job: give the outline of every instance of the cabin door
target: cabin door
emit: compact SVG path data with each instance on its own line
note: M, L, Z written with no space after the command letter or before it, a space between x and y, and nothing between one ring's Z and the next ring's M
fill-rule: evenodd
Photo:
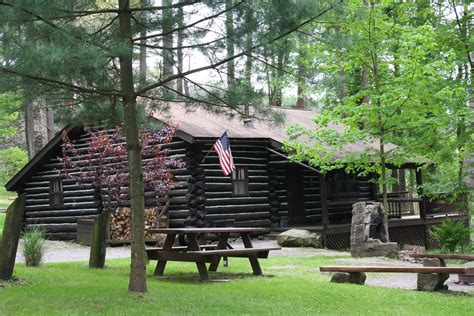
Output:
M289 224L300 224L306 222L305 212L304 197L304 190L303 175L301 167L294 165L289 164L287 171L287 192L288 210Z

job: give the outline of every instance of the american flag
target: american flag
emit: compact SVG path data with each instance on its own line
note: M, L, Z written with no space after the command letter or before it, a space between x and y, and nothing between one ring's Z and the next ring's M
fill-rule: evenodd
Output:
M214 145L214 149L215 149L219 157L220 165L223 172L226 176L232 173L232 172L235 168L234 164L231 150L228 137L226 132L225 131L219 139L218 139Z

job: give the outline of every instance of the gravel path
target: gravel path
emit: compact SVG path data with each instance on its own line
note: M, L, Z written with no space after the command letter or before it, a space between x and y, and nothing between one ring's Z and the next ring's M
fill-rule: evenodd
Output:
M46 252L42 262L47 263L90 260L89 259L90 248L89 247L70 242L54 241L46 240ZM127 247L108 247L106 257L107 259L122 258L130 258L130 249ZM20 263L24 263L24 258L22 254L21 242L17 253L16 262Z

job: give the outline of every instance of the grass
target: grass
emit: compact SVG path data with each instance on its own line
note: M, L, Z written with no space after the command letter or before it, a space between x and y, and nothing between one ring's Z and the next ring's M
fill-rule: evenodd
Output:
M7 208L13 201L16 197L16 193L13 193L6 191L3 185L0 185L0 232L4 231L3 230L4 223L5 219L5 215L4 210L8 209Z
M0 313L7 315L43 314L52 315L77 314L94 314L217 315L245 314L250 315L309 315L318 313L334 315L349 314L380 315L474 315L474 294L428 293L405 290L343 284L333 284L329 282L329 275L316 273L318 266L332 263L334 257L309 257L305 258L273 257L267 260L261 260L263 271L268 275L264 277L254 277L249 274L250 267L247 260L231 258L229 268L220 268L221 272L211 275L213 279L229 278L230 282L218 282L202 283L198 281L196 268L194 264L173 262L169 263L165 272L170 277L157 279L152 277L147 278L149 293L145 295L132 295L127 293L129 261L123 259L107 261L109 267L104 270L88 270L86 262L48 264L38 268L27 268L19 264L15 271L15 276L26 281L26 285L7 284L5 288L0 288ZM148 275L152 275L154 264L149 264L147 270Z
M16 197L16 193L14 193L6 191L6 190L3 185L0 185L0 209L6 209L13 201Z
M4 223L5 219L5 213L0 213L0 232L4 231L3 230ZM1 240L1 235L0 238Z

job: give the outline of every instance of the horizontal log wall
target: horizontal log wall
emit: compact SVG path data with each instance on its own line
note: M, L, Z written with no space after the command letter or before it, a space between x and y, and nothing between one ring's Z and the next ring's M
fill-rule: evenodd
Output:
M101 207L100 202L96 197L94 187L90 184L79 184L75 181L70 179L62 179L63 195L63 206L50 206L50 195L49 190L50 180L56 178L60 177L60 171L63 165L58 158L54 158L42 166L41 170L35 173L26 183L25 189L26 195L25 220L25 229L40 229L45 231L48 238L64 240L71 240L76 238L77 226L78 219L89 218L95 218L99 212ZM83 139L89 137L85 132L80 138L81 144Z
M322 223L322 211L320 190L319 175L314 171L307 168L302 167L303 169L304 196L305 213L308 223L314 224L318 224Z
M269 192L268 163L268 154L266 150L268 146L268 142L260 141L236 140L231 139L230 144L235 165L248 168L249 184L249 196L232 196L232 183L231 176L224 176L220 168L218 157L214 151L209 154L201 166L205 170L206 190L206 202L205 207L207 220L209 225L213 225L213 221L226 220L235 220L235 226L243 227L247 226L264 227L269 227L271 224L270 213L271 207L269 201ZM203 150L207 152L213 145L211 142L203 144Z
M344 183L340 189L336 192L334 191L335 187L333 183L332 186L328 191L328 202L329 224L336 224L350 222L352 217L352 205L358 202L368 201L372 200L372 186L368 177L354 177L346 174L342 171L337 171L339 174L338 182ZM331 187L331 175L327 177L328 187ZM352 190L355 186L356 190Z
M100 211L101 207L100 197L97 197L94 188L91 184L78 184L75 180L63 179L63 197L64 205L59 207L51 207L49 203L49 183L51 179L59 177L63 165L58 158L54 158L44 165L40 171L36 172L26 184L25 190L26 194L25 229L37 228L45 230L49 238L65 240L76 239L77 223L79 219L88 218L95 218ZM183 210L187 210L186 204L187 180L190 174L186 168L172 170L177 180L177 185L170 194L170 224L174 227L182 227L186 216L182 216ZM186 151L185 142L179 139L175 139L170 143L163 146L170 149L169 153L170 157L183 157ZM87 142L90 138L90 134L84 133L76 142L75 147L80 155L72 157L73 160L82 159L87 152ZM145 191L145 207L156 207L158 203L152 191ZM77 170L69 169L67 174L78 175ZM125 201L122 206L130 206L129 201Z
M287 188L287 182L286 178L288 161L284 158L269 151L269 168L273 172L271 172L272 185L275 190L275 193L277 197L278 205L279 212L278 213L279 218L288 216Z

